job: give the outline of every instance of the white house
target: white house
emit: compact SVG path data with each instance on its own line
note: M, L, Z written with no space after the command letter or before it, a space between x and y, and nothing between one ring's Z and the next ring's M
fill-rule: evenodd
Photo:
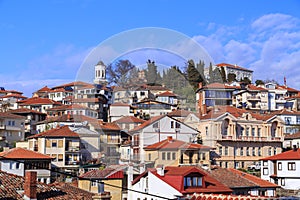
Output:
M161 166L154 169L150 169L141 174L130 183L132 184L128 187L134 189L129 191L128 192L128 199L132 200L145 199L155 199L159 200L164 199L176 199L179 197L186 197L195 193L205 193L230 194L232 190L215 179L206 172L197 167L188 166L182 167L165 167ZM134 191L144 192L140 193Z
M280 186L285 189L295 190L299 190L300 188L300 149L296 148L292 150L288 151L272 156L261 159L261 178L265 180L267 180Z
M134 109L128 104L118 102L118 103L111 104L109 108L109 121L112 122L118 120L123 117L128 116L134 116Z
M141 163L144 163L145 154L144 147L164 140L171 136L172 138L186 142L191 142L195 141L199 132L191 127L187 125L176 119L166 115L158 116L152 118L128 132L132 135L132 143L133 157L137 158Z
M28 150L21 148L15 148L0 153L0 170L9 173L24 177L25 175L25 170L32 170L37 172L37 177L40 182L49 183L50 183L50 179L51 175L50 171L51 169L51 161L53 158L49 156L36 152L29 150Z

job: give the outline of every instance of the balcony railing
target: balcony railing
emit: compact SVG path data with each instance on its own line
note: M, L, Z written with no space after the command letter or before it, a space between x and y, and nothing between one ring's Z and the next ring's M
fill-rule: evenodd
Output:
M67 153L68 152L76 152L80 151L80 148L78 147L70 147L65 149Z
M253 142L270 141L282 141L284 140L280 137L265 137L249 136L238 136L226 135L222 135L220 138L219 136L217 140L222 141L249 141Z
M260 96L247 96L247 100L252 101L250 100L255 101L259 101L261 99Z

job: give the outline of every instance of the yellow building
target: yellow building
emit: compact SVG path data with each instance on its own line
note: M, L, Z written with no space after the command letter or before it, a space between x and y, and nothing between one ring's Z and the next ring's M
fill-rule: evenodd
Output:
M199 144L193 143L189 143L179 140L173 139L171 135L168 138L160 142L155 143L144 148L145 152L145 159L146 163L153 163L156 168L157 165L172 166L195 165L209 167L210 163L209 158L210 147Z
M122 166L118 167L120 168L116 168L108 167L102 170L98 169L89 171L83 174L79 177L78 186L80 188L93 193L98 193L109 192L112 200L121 200L122 198L122 181L124 177L124 175Z

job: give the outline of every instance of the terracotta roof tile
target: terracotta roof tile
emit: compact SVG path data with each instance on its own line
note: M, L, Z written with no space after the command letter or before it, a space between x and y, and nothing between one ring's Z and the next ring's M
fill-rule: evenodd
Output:
M62 127L58 127L41 133L28 137L28 138L32 138L47 137L72 137L79 138L79 135L75 132L71 131L68 126L60 126Z
M142 124L136 127L129 132L135 132L140 130L159 120L166 116L167 115L159 115L161 116L157 116L153 117L146 121Z
M256 176L240 171L236 169L234 169L230 168L232 169L228 169L232 172L252 182L258 186L262 188L272 188L281 187L277 185L268 181L262 179Z
M65 183L56 183L47 185L43 183L37 182L37 199L60 200L64 200L69 199L76 200L91 199L94 194L78 188ZM24 181L25 183L24 177L19 176L0 171L0 179L1 185L6 187L0 187L0 199L14 199L21 200L23 199L23 195L20 191L24 190Z
M44 86L44 87L36 91L37 92L39 93L44 92L48 92L53 91L51 89L46 86Z
M17 109L8 111L14 114L28 114L32 113L42 115L46 115L46 113L38 112L38 111L26 108L19 108Z
M175 117L186 117L190 114L193 112L191 112L186 110L182 110L178 109L176 110L175 110L167 114L168 116Z
M7 151L1 152L0 155L0 159L52 159L52 157L36 152L29 150L25 149L18 147L20 148L14 148Z
M19 104L24 105L61 105L61 103L55 101L47 98L33 97L31 98L30 98L20 101L18 101Z
M193 143L188 143L183 141L170 138L169 138L159 142L155 143L144 148L146 150L154 150L171 149L180 149L193 150L202 149L206 149L208 150L212 148L210 147L199 144Z
M112 168L108 167L102 170L98 169L97 170L93 170L89 171L84 174L81 175L80 178L99 179L123 179L124 177L123 170L116 170Z
M252 70L245 68L235 65L224 63L219 63L221 64L217 64L216 66L221 67L228 66L226 67L237 69L246 71L253 72Z
M145 122L145 120L132 116L125 116L115 121L114 122L118 124L118 123L122 124L120 123L139 123L141 124Z
M14 114L13 115L10 111L8 112L0 112L0 118L16 119L24 119L25 121L26 118L22 116Z
M268 157L261 159L262 160L266 160L264 161L271 160L300 160L300 149L295 150L297 151L292 150L288 151Z
M167 92L160 93L155 96L162 97L175 97L179 96L173 93L172 92L166 91Z

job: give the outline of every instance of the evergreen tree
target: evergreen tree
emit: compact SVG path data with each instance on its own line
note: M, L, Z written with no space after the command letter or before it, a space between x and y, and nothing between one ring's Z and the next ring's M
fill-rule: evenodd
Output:
M204 61L201 61L201 59L197 65L197 69L201 76L202 79L201 83L202 82L204 86L206 84L206 80L204 75L204 71L205 65Z
M209 70L209 81L210 83L213 75L213 73L212 64L210 61Z
M155 85L161 83L162 79L158 71L157 70L157 66L156 66L154 61L148 60L147 63L147 69L145 74L146 76L147 84L151 85Z
M228 82L231 82L236 81L236 74L232 73L229 73L228 76Z
M195 67L194 61L193 60L189 60L188 62L187 75L188 81L195 91L198 87L198 83L203 81L199 72Z
M212 76L210 78L210 83L214 83L216 82L220 83L224 83L222 78L221 73L219 69L219 68L216 67L212 72Z
M227 82L226 75L224 68L225 67L221 67L220 73L223 83Z

